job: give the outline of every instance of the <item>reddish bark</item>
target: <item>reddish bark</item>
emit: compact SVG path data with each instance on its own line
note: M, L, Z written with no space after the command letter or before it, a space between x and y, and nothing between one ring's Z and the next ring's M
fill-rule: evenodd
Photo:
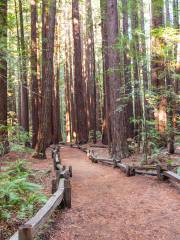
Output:
M133 116L134 118L133 111L133 105L132 92L131 73L131 63L129 46L129 33L128 14L128 2L127 0L123 0L122 2L123 6L123 11L122 9L123 17L123 34L127 39L126 44L124 47L124 69L125 87L125 91L126 95L128 98L126 108L126 120L127 132L127 136L131 138L134 136L134 125L132 122Z
M55 76L53 84L53 143L56 144L63 140L62 137L61 129L60 114L60 98L59 94L60 94L59 90L60 72L60 40L59 36L60 32L60 21L58 17L56 25L56 32L55 37L56 35L56 42L55 40L56 46L56 51L55 58L56 62L54 72L55 70Z
M36 147L36 152L34 156L40 158L44 158L46 157L45 152L46 149L51 142L52 139L50 133L52 133L52 88L53 88L52 84L54 77L53 63L54 47L54 37L55 27L56 5L56 0L51 0L49 6L49 15L48 12L48 2L47 0L43 0L43 8L44 12L42 22L43 29L42 38L42 44L47 48L43 49L45 51L42 58L43 62L42 77L42 103L41 110L40 123L38 135L38 141ZM47 38L47 42L45 44L44 42ZM49 20L47 24L47 22L49 16Z
M24 131L29 132L29 112L28 93L27 76L27 72L26 53L26 49L24 33L24 24L23 13L22 0L19 0L19 8L20 26L20 39L21 47L22 65L22 74L21 93L21 125Z
M7 59L6 61L7 55L7 2L8 1L4 0L0 2L0 143L3 148L4 153L7 152L7 133L8 133L6 128L7 126Z
M105 144L110 144L112 139L111 137L111 133L110 116L109 117L110 111L110 100L108 96L109 96L109 81L108 68L109 64L108 53L107 31L107 2L106 0L102 0L100 1L101 7L101 20L102 40L102 49L103 69L103 74L104 92L104 96L103 119L104 119L102 129L102 143Z
M86 20L86 70L87 86L86 90L87 94L86 98L87 100L87 108L88 126L90 131L93 131L93 142L96 143L96 132L97 128L96 115L96 83L95 64L95 59L94 40L94 32L92 14L91 0L86 0L86 11L87 15Z
M122 159L128 155L128 151L125 120L124 112L121 105L121 101L122 93L120 95L120 89L123 83L119 75L119 52L114 48L117 43L118 31L118 19L117 4L117 0L107 0L107 18L108 20L106 25L107 27L108 54L109 62L108 67L110 94L110 114L111 126L112 140L111 151L112 157L116 157L116 159Z
M38 112L39 98L38 79L38 75L37 72L38 68L37 51L37 8L36 4L37 4L36 0L32 0L31 3L31 104L32 110L31 108L32 120L32 146L33 148L36 146L38 133L39 123L39 116Z
M88 134L87 119L87 115L85 105L84 93L83 88L82 67L82 62L81 43L80 28L79 7L79 0L73 0L72 3L72 13L73 29L74 49L74 92L75 96L76 112L76 128L77 140L79 144L86 143L88 140Z

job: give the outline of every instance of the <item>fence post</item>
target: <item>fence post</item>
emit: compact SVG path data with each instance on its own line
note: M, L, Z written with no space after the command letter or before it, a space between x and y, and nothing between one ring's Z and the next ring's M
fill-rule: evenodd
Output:
M61 174L61 170L56 170L56 179L58 185L59 183L59 182Z
M163 175L163 171L161 166L159 165L157 165L156 168L157 171L157 175L158 179L162 181L165 180L165 176Z
M26 224L19 227L19 233L18 231L19 235L19 240L33 240L32 226L30 224Z
M54 194L57 190L57 179L53 179L52 182L52 194Z
M69 179L64 179L64 203L65 207L70 208L71 208L71 184Z
M69 166L69 169L70 177L72 177L72 166Z

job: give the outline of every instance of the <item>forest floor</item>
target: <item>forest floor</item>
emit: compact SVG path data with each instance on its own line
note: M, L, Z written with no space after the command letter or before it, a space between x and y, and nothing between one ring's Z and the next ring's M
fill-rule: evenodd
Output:
M86 154L77 149L67 147L63 147L61 150L62 163L66 165L72 165L73 169L72 188L72 209L64 211L60 214L56 216L56 220L51 229L49 239L54 240L110 240L108 239L117 240L176 240L180 239L180 196L176 190L168 183L160 182L154 177L143 176L127 177L117 169L113 169L109 167L98 164L93 164L88 159Z
M62 165L72 165L73 169L73 176L71 180L72 186L72 208L61 211L57 211L50 222L49 226L45 226L45 230L39 239L58 240L124 240L180 240L180 195L176 189L168 182L159 182L156 177L142 176L126 177L120 170L100 164L93 164L81 150L63 146L61 150ZM16 159L26 159L29 167L33 168L33 171L37 171L37 182L43 185L45 194L48 195L51 193L51 180L54 176L52 159L50 148L47 152L47 160L37 160L32 158L30 153L24 154L10 153L5 156L3 160L12 162ZM15 232L19 223L15 224L11 222L9 226L2 225L3 229L11 232ZM106 149L97 150L99 154L104 153L106 156Z

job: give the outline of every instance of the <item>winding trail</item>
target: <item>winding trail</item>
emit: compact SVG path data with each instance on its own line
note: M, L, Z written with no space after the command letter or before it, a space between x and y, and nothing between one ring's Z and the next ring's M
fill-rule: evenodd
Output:
M138 176L128 178L117 169L113 169L109 167L98 164L93 164L89 161L84 153L77 149L64 147L61 152L62 162L67 165L72 165L73 169L72 188L72 209L66 210L57 216L56 221L51 232L50 240L180 240L180 194L167 183L162 183L152 177Z

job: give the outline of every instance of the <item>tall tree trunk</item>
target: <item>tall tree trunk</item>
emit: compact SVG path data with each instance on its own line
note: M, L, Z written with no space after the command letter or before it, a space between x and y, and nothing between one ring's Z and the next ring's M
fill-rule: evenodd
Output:
M31 100L32 110L31 108L32 116L32 146L33 148L36 146L38 133L39 123L38 105L39 101L38 79L37 69L38 65L37 52L37 9L37 2L36 0L32 0L31 3Z
M129 33L128 14L128 2L127 0L123 0L122 3L122 7L123 7L122 11L123 15L123 34L126 39L127 39L124 47L124 69L125 87L125 92L127 96L126 114L127 120L127 136L131 138L135 137L134 136L134 125L132 122L133 116L134 118L133 111L133 106L132 91L131 72L131 62L129 44Z
M56 144L63 140L62 137L61 129L60 114L60 101L59 90L60 72L60 18L58 15L57 19L56 28L56 49L55 58L56 62L55 75L53 86L53 143Z
M86 67L87 87L87 107L89 126L88 126L90 131L93 131L93 142L96 143L96 132L97 128L96 115L96 82L95 63L95 59L94 40L94 32L92 14L91 0L86 0L86 14L87 12L86 19Z
M166 114L167 106L167 100L165 96L161 96L161 92L166 88L165 83L166 85L165 77L162 77L162 73L163 73L165 69L164 58L162 55L158 53L157 49L162 47L162 44L164 44L162 39L157 36L152 34L151 40L152 50L151 68L152 74L152 84L154 91L160 94L160 99L157 104L155 111L155 113L156 129L160 132L162 145L166 145L166 140L164 135L167 125L167 112ZM158 1L154 0L152 2L152 29L155 30L164 26L163 10L164 8L164 1L162 0Z
M18 117L18 123L21 127L21 91L22 75L22 70L21 72L22 66L22 57L21 53L20 40L19 25L18 14L17 2L18 1L14 0L15 14L16 20L16 24L17 40L17 44L18 60L19 75L18 90L18 115L17 113Z
M179 21L180 15L179 17L180 7L180 2L179 4L178 0L173 0L173 7L174 13L173 11L174 23L174 28L176 29L180 29L180 25ZM180 42L177 42L176 53L176 60L177 58L176 65L176 74L180 75ZM180 87L179 78L177 78L175 84L175 91L178 95L180 91ZM180 112L180 109L179 110Z
M146 93L148 89L148 77L147 58L146 39L145 25L144 12L144 1L142 0L140 2L140 6L141 24L141 30L142 32L141 37L140 50L142 74L142 110L143 114L142 125L142 130L143 134L142 139L143 143L144 163L147 164L148 144L148 135L147 122L148 116L146 98Z
M28 94L27 75L27 64L26 57L27 57L26 53L26 49L24 33L24 22L23 15L22 0L19 0L19 7L20 25L20 38L21 46L22 64L22 72L23 70L22 76L21 95L21 124L23 128L24 131L29 132L29 111Z
M79 144L87 143L88 139L88 135L87 118L83 88L82 68L82 64L81 43L80 28L79 7L79 0L73 0L72 3L72 13L73 29L74 49L74 85L75 93L76 113L76 128L77 140Z
M170 71L168 71L167 78L167 92L168 90L167 99L167 134L168 132L167 140L168 152L172 155L175 151L175 144L174 146L175 140L175 126L176 116L178 116L178 104L175 99L175 94L179 95L178 94L178 84L179 80L176 76L175 78L171 75L174 74ZM173 19L174 17L173 27L178 30L179 24L179 19L178 10L178 1L173 1ZM172 26L172 24L170 14L170 5L169 7L170 1L166 0L166 22L167 26ZM168 54L170 56L170 62L172 56L176 59L176 57L178 61L178 55L179 54L180 57L180 52L178 54L180 43L178 41L176 45L175 43L174 51L173 52L169 51ZM180 70L178 73L178 62L177 60L175 71L177 75L180 73ZM167 67L170 63L169 61L168 64L166 63Z
M71 123L71 140L73 140L75 136L76 128L76 122L75 105L74 87L73 64L73 59L72 44L72 40L71 36L70 31L68 31L69 41L69 57L68 61L69 65L69 76L70 84L69 82L70 86L70 107Z
M135 117L135 135L137 138L139 145L140 143L140 139L141 123L142 113L141 94L141 87L139 69L139 60L138 56L139 52L139 40L138 33L137 33L139 25L138 16L138 11L139 5L137 0L133 0L135 1L131 1L131 19L132 39L132 46L133 64L133 68L134 88L134 97L135 105L134 103L135 109L134 108Z
M71 97L70 82L69 63L69 54L68 52L69 50L67 46L67 41L65 44L65 51L66 57L64 70L65 88L65 94L66 110L66 142L70 143L71 141L71 131L72 133L71 124Z
M3 151L0 152L0 155L7 152L7 148L8 144L7 140L8 136L7 127L7 2L8 1L4 0L0 2L0 144L2 148L3 146Z
M109 84L108 65L109 67L108 50L107 31L107 20L108 22L107 15L107 2L106 0L102 0L100 1L101 15L101 21L102 41L102 49L103 69L103 79L104 95L103 118L102 137L102 143L105 144L110 144L112 140L111 135L110 115L110 102L109 95L110 89Z
M52 124L52 84L54 76L53 64L54 46L54 37L55 27L56 5L56 0L51 0L48 7L48 2L47 0L43 0L43 8L44 12L43 19L42 27L43 25L42 44L43 42L42 48L44 45L43 41L47 40L46 46L47 48L43 56L43 67L46 69L42 69L42 73L44 74L42 77L42 106L39 130L38 135L38 141L36 147L36 152L34 156L34 157L41 158L45 158L46 156L45 151L48 146L50 143L49 139L49 135ZM48 12L48 8L49 10L49 15ZM49 17L49 21L48 21L48 17ZM48 26L47 24L47 20L48 22Z
M113 157L120 160L128 155L128 151L126 131L124 112L121 108L124 108L121 106L121 98L122 94L120 92L122 85L122 80L119 75L119 52L114 48L117 43L118 31L118 19L117 4L117 0L107 0L107 18L108 20L106 24L107 28L108 51L109 62L108 67L108 71L110 87L110 117L111 121L112 141L112 146L111 153Z

